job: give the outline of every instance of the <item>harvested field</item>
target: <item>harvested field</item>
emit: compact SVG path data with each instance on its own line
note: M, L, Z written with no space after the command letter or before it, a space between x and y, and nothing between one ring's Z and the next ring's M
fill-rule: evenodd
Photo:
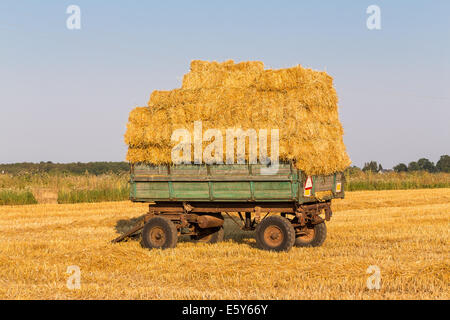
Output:
M348 192L345 200L335 200L334 205L334 216L328 224L328 238L321 248L293 248L289 253L274 253L255 249L253 234L240 231L228 220L224 243L214 245L197 244L181 240L176 249L164 251L143 249L136 240L118 244L108 242L118 234L116 229L123 230L132 224L131 220L145 212L146 205L123 202L109 202L93 204L48 204L0 207L0 299L7 299L408 299L449 299L449 252L450 189L442 189ZM81 290L69 290L66 286L67 266L78 265L81 270ZM381 290L370 290L366 288L367 269L372 264L381 269Z

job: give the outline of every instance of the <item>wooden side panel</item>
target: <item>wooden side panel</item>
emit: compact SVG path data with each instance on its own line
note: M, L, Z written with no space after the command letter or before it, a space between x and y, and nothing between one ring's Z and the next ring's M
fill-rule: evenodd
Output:
M169 199L169 186L167 182L150 182L152 183L144 182L134 182L135 186L135 193L134 195L136 199L144 198L145 199L149 199L153 198L156 199Z
M251 194L251 182L212 182L212 193L213 199L222 200L226 200L230 199L237 200L246 200L251 199L252 195Z
M332 176L315 176L314 181L315 185L316 183L315 191L324 191L333 190L334 184L334 175L330 175Z
M292 184L290 181L282 182L277 182L279 181L273 182L268 181L262 182L254 183L254 196L255 200L262 201L266 199L276 200L293 199L295 196L295 192L294 194L292 188Z
M234 164L230 165L223 164L221 165L212 165L208 168L210 168L210 174L212 177L217 176L249 176L249 166L247 165L238 165Z
M314 186L310 196L304 197L304 182L307 177L289 163L280 163L277 172L272 175L262 174L261 169L264 165L236 165L202 165L152 166L143 164L133 165L130 179L131 185L131 200L136 201L271 201L291 201L308 202L317 201L314 196L314 192L333 191L333 197L343 197L343 176L340 172L335 175L313 177ZM337 182L342 184L342 191L338 195L335 191Z
M172 184L173 193L172 194L173 199L200 200L209 200L209 189L208 182L168 182Z

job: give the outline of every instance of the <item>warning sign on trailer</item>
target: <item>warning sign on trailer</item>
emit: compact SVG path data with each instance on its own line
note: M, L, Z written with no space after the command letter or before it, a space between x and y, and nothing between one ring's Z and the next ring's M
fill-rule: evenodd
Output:
M312 179L311 176L308 176L306 181L305 184L304 188L305 190L310 189L312 189L313 185Z
M305 182L304 189L304 195L305 197L309 197L311 196L311 192L313 187L313 182L311 176L308 176Z

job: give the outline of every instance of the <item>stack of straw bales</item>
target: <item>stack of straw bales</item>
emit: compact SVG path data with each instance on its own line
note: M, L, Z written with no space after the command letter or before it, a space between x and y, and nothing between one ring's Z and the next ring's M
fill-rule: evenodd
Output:
M292 68L276 70L265 70L262 62L244 62L235 64L233 61L219 62L192 61L190 72L184 76L182 88L169 91L153 91L147 107L138 107L131 111L124 140L129 146L127 160L133 163L142 162L154 164L171 164L171 151L176 142L171 141L172 132L176 129L185 128L193 132L194 121L202 121L203 132L210 128L221 130L225 141L225 130L229 128L258 129L279 129L279 153L281 161L293 161L297 167L309 174L328 174L345 169L350 163L343 141L343 129L338 117L337 95L332 83L333 79L328 74L297 66Z

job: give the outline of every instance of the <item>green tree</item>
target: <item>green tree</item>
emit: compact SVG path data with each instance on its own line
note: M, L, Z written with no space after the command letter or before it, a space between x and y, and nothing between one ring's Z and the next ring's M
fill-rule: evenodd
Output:
M59 173L80 175L85 173L86 171L92 174L99 175L108 173L121 174L129 172L130 165L126 162L99 162L79 163L81 162L73 163L53 163L49 161L45 162L43 161L39 163L24 163L0 164L0 172L5 171L3 172L16 175L23 173L39 173L43 172L50 173Z
M418 160L417 163L420 169L421 170L429 172L434 172L436 171L434 163L425 158L422 158Z
M414 162L410 162L408 165L408 171L419 171L420 169L420 168L417 162L413 161Z
M402 163L399 164L393 167L394 171L397 172L407 172L408 170L408 168L406 164Z
M450 156L448 155L442 155L439 160L436 164L436 167L437 171L442 172L450 173Z
M375 161L371 161L369 162L364 164L364 166L362 170L365 172L369 171L374 172L378 172L379 168L379 166L377 162Z

